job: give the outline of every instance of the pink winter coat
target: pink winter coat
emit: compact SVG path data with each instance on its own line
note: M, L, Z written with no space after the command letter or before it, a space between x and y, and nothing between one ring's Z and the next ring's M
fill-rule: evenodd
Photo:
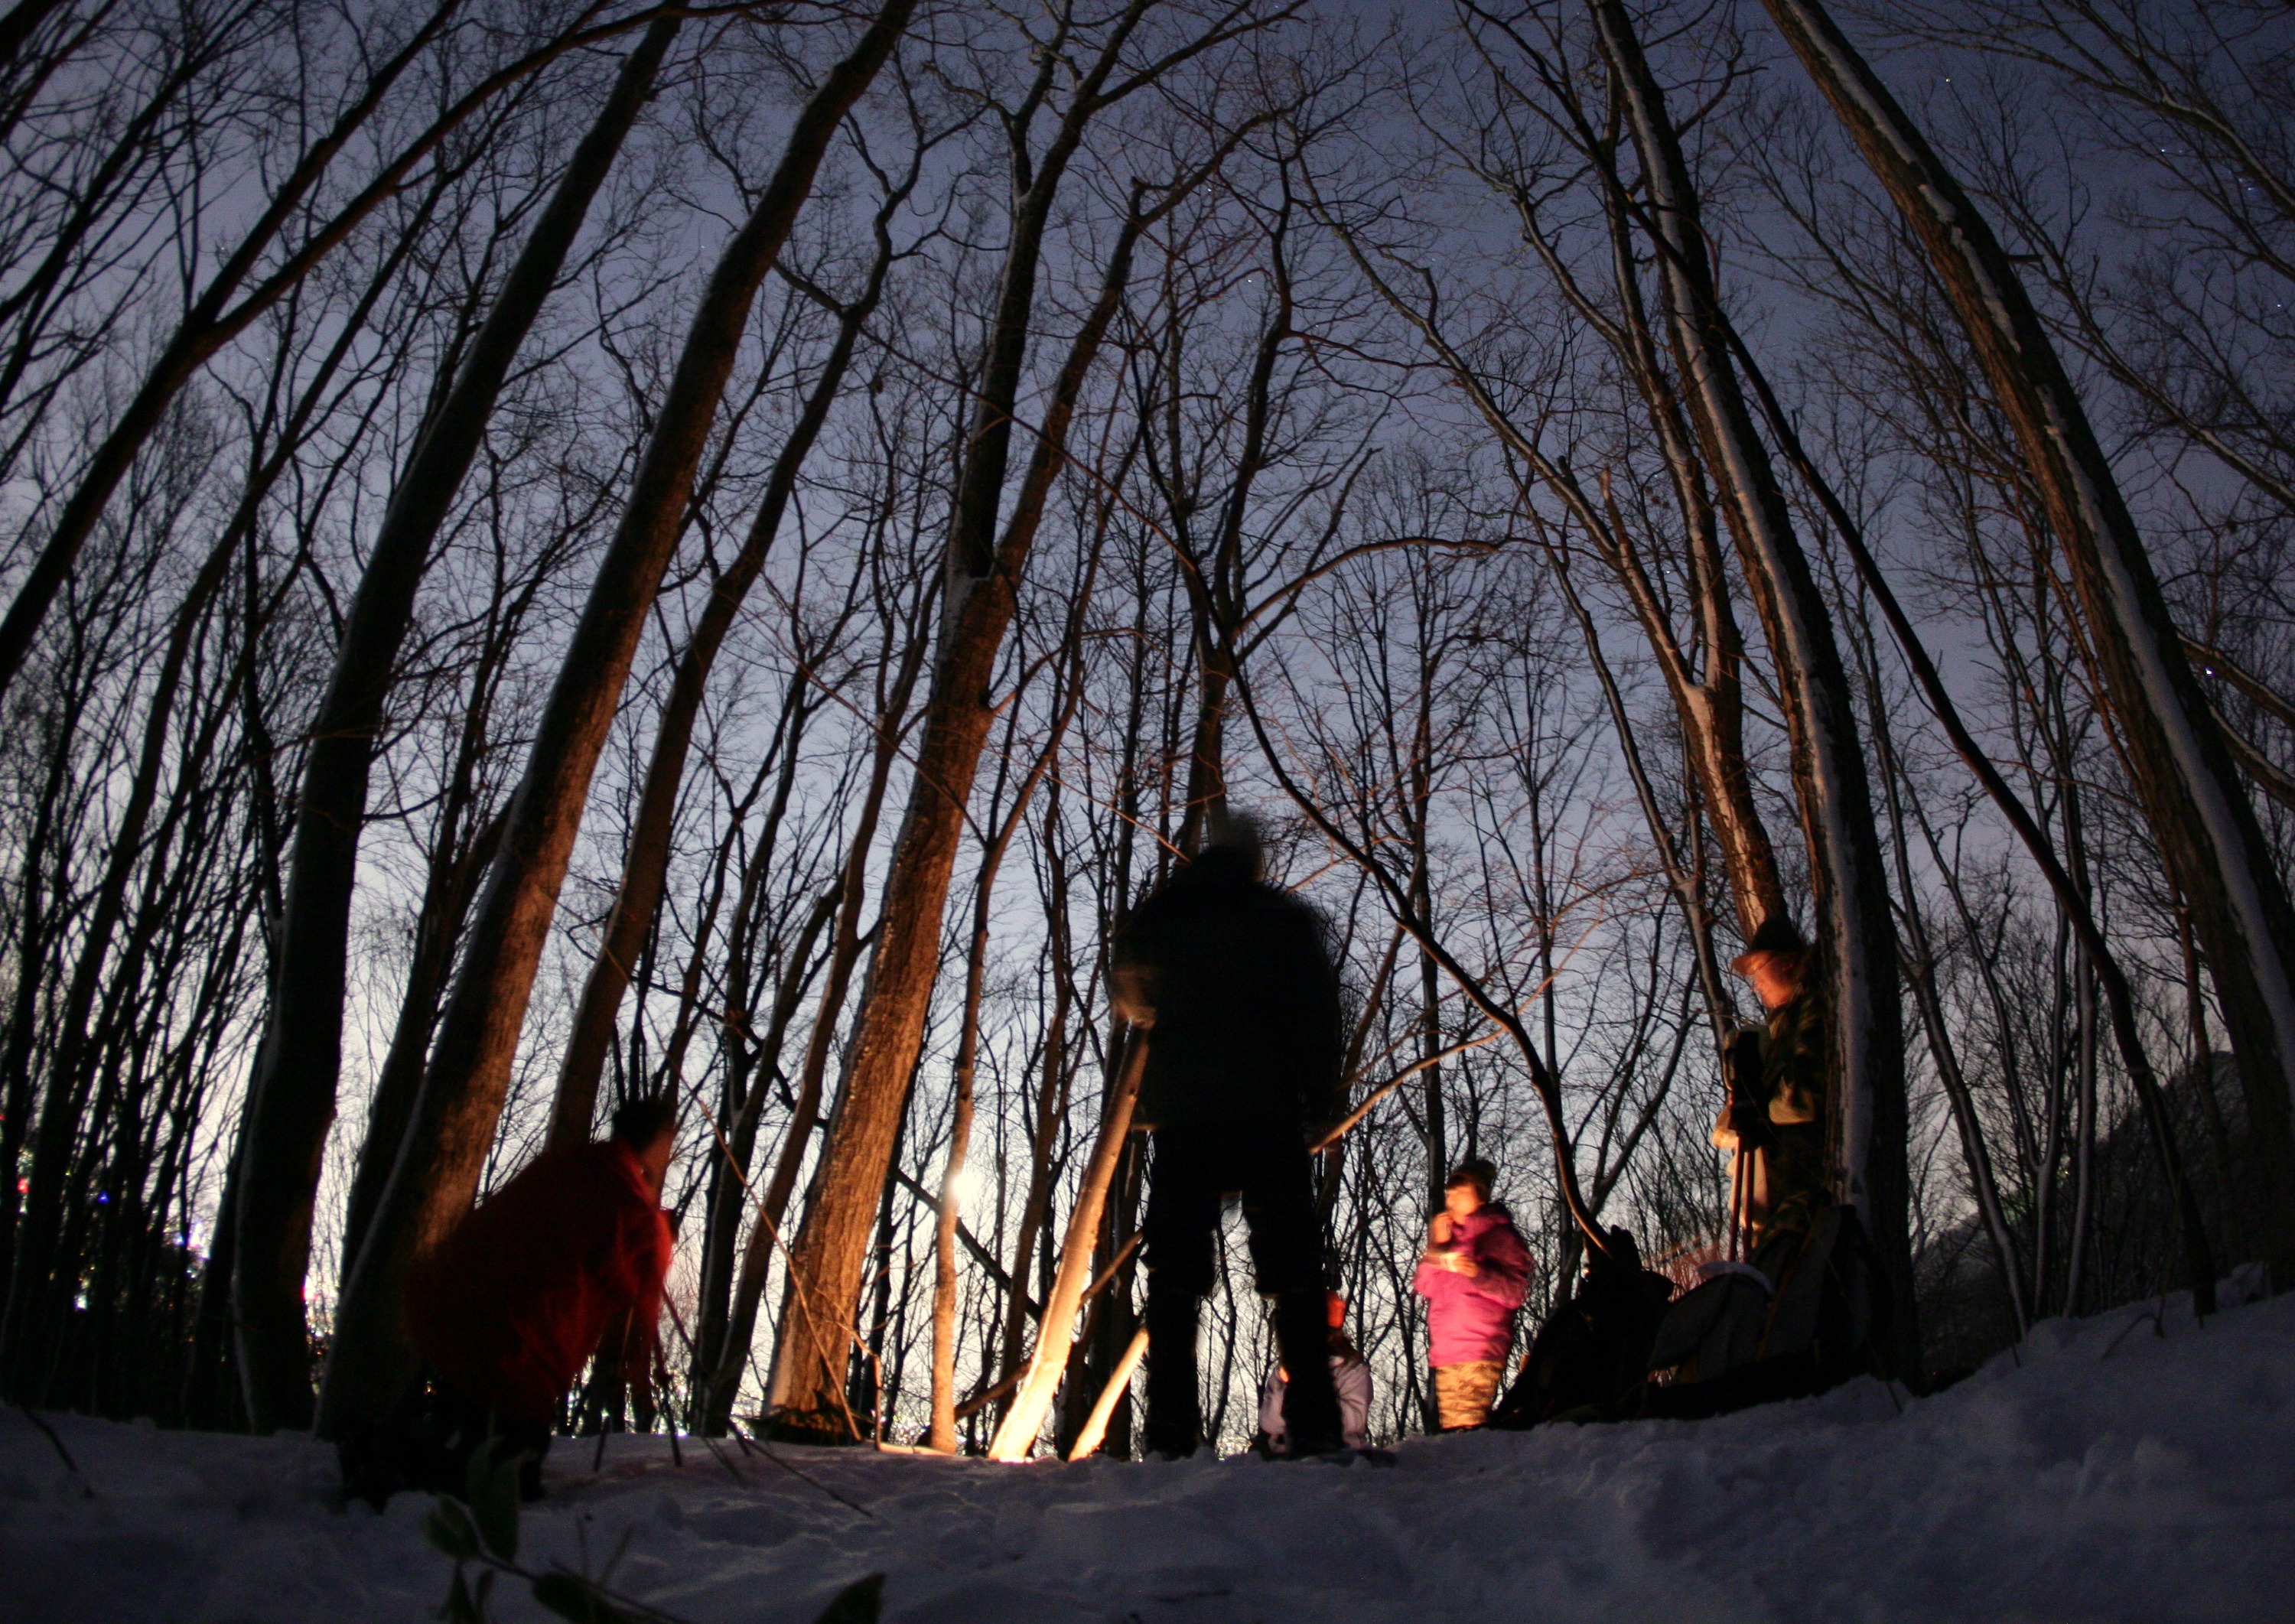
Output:
M1511 1348L1514 1315L1526 1296L1532 1259L1504 1206L1491 1203L1454 1224L1452 1242L1438 1251L1464 1252L1476 1261L1481 1273L1471 1278L1440 1267L1433 1258L1421 1261L1413 1288L1428 1301L1429 1363L1435 1367L1505 1359Z

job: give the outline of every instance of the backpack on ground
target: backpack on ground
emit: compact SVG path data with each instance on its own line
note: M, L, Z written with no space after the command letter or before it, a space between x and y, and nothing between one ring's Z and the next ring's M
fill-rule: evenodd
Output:
M1650 1350L1649 1372L1670 1378L1646 1388L1639 1408L1643 1415L1691 1419L1779 1400L1812 1395L1873 1369L1886 1312L1876 1258L1853 1207L1828 1204L1815 1210L1806 1224L1774 1231L1757 1246L1751 1264L1723 1266L1670 1307Z

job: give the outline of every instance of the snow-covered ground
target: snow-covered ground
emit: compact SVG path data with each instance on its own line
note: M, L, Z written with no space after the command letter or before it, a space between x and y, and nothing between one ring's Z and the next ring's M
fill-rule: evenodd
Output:
M888 1620L2295 1620L2295 1296L2228 1311L2206 1326L2131 1310L2040 1326L2021 1351L1903 1413L1878 1383L1703 1424L1652 1423L1410 1440L1393 1469L1234 1461L1010 1465L855 1451L781 1450L817 1487L758 1457L739 1460L740 1481L690 1442L680 1470L661 1439L617 1439L595 1477L589 1447L560 1441L547 1502L526 1514L523 1556L596 1570L618 1553L615 1587L689 1620L810 1620L844 1581L884 1571ZM422 1538L423 1501L402 1496L385 1514L334 1508L331 1455L306 1441L187 1435L54 1416L79 1477L20 1411L0 1411L0 1617L14 1621L422 1620L444 1596L451 1565ZM496 1591L498 1618L542 1616L522 1592Z

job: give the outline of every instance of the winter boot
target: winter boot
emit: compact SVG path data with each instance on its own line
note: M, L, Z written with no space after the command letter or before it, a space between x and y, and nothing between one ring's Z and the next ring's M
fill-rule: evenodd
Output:
M1320 1287L1283 1293L1276 1299L1274 1318L1280 1358L1290 1377L1285 1388L1284 1417L1288 1443L1286 1457L1296 1459L1335 1453L1345 1448L1339 1402L1329 1367L1327 1294Z
M1144 1318L1148 1336L1146 1391L1146 1415L1141 1440L1144 1454L1172 1460L1192 1456L1203 1441L1197 1353L1198 1296L1165 1286L1151 1274Z

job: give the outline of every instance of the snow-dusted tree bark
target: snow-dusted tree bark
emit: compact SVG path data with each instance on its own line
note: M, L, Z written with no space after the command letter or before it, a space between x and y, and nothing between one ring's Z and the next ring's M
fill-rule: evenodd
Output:
M2103 688L2149 824L2170 873L2187 901L2217 987L2270 1190L2266 1247L2275 1282L2295 1284L2295 910L2204 694L2195 681L2152 564L2081 401L2014 267L1983 216L1876 73L1815 0L1763 0L1768 11L1917 237L1956 313L1997 405L2009 420L2063 554Z
M1842 1193L1866 1215L1893 1299L1891 1363L1902 1374L1918 1369L1908 1220L1907 1118L1896 955L1883 861L1850 691L1831 621L1734 367L1694 186L1670 114L1621 0L1592 0L1593 12L1641 159L1651 227L1662 260L1676 355L1692 420L1764 625L1792 741L1795 785L1806 842L1840 1090L1831 1124Z

